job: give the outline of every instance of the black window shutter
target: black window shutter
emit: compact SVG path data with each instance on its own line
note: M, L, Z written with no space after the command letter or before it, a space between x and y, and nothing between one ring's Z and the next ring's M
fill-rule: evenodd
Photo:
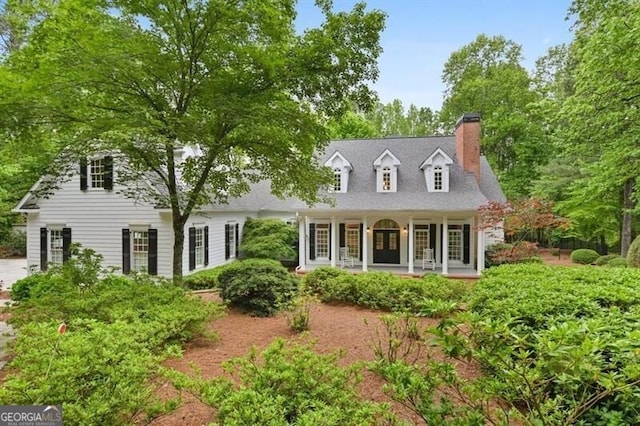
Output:
M47 228L40 228L40 267L41 271L45 271L47 269L48 255L48 249Z
M230 242L229 238L230 226L229 224L225 224L225 260L228 260L230 257Z
M345 225L344 223L340 223L339 226L339 247L345 247Z
M437 241L436 228L436 224L430 224L429 227L429 240L430 238L429 244L429 248L433 249L434 251L434 257L435 259L435 254Z
M157 229L148 229L148 261L147 270L148 274L153 275L157 275L158 255L158 233Z
M238 258L239 236L239 225L237 222L235 225L235 240L234 238L235 245L234 250L236 259L237 258Z
M315 223L310 223L309 226L309 259L311 260L315 260Z
M84 157L80 160L80 189L82 190L86 190L88 185L87 178L87 159L88 158Z
M63 262L66 262L71 256L70 248L72 237L72 232L71 228L63 228L62 232L63 242Z
M195 269L195 245L196 241L195 234L195 227L192 227L188 229L188 236L189 258L189 270L191 270Z
M328 231L329 232L328 237L329 245L328 256L329 260L331 260L332 250L333 247L332 242L332 229L331 224L329 224Z
M366 235L364 233L364 227L362 223L360 223L359 238L360 238L359 249L359 260L362 261L363 257L363 238L366 238Z
M206 267L209 263L209 227L205 225L204 230L204 264Z
M463 263L465 264L469 264L470 262L470 226L469 224L465 224L464 226L463 224Z
M122 268L123 274L129 274L131 270L131 251L130 234L130 230L127 228L122 229Z
M109 190L113 190L113 158L110 156L106 156L103 158L104 174L104 189Z

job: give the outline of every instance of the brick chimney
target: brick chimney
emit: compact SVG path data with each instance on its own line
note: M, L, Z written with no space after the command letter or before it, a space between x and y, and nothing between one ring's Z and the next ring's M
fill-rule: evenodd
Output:
M459 163L465 172L473 172L478 183L480 183L480 135L481 131L480 124L480 113L466 113L457 121L455 129L456 149L456 156Z

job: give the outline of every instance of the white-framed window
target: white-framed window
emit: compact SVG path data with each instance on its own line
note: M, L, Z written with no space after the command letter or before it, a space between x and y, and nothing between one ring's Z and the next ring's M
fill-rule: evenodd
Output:
M50 228L49 243L49 258L48 263L56 265L61 265L63 262L63 232L62 228Z
M103 158L96 158L90 160L89 168L90 184L90 188L104 188L105 184L105 166Z
M195 268L203 267L205 264L205 246L204 237L205 239L204 231L204 227L195 227Z
M463 246L463 225L451 225L451 223L448 227L448 257L449 261L457 262L461 262L463 259L462 254Z
M316 258L329 258L329 251L330 229L329 224L324 224L320 223L315 225L315 242Z
M429 225L415 225L414 234L414 259L419 260L423 260L424 249L429 248L430 240Z
M442 166L435 166L433 172L434 187L434 191L442 191L444 187L443 186L443 170Z
M360 240L361 242L360 233L360 224L346 224L345 229L345 243L348 248L348 254L350 257L358 259L360 255Z
M386 192L391 191L392 187L392 178L391 169L388 167L384 167L382 171L382 191Z
M334 171L334 176L333 189L332 187L333 192L341 192L342 186L342 170L339 168L335 168Z
M149 262L148 263L149 255L149 235L148 230L131 230L131 249L132 257L131 270L140 272L147 271Z

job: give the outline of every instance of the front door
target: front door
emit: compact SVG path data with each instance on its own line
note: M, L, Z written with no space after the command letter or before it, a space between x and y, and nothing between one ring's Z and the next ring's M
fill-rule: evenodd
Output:
M400 230L373 230L373 262L383 264L400 264Z

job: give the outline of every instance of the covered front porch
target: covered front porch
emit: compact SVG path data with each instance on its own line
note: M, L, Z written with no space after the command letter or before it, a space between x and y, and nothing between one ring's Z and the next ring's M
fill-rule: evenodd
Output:
M430 215L423 212L414 214L387 214L367 214L357 217L337 214L325 216L321 213L298 215L299 235L299 271L310 271L320 266L343 267L350 270L365 272L371 270L386 271L402 275L419 276L429 272L450 276L471 277L481 275L483 269L486 238L484 232L478 229L476 212Z

